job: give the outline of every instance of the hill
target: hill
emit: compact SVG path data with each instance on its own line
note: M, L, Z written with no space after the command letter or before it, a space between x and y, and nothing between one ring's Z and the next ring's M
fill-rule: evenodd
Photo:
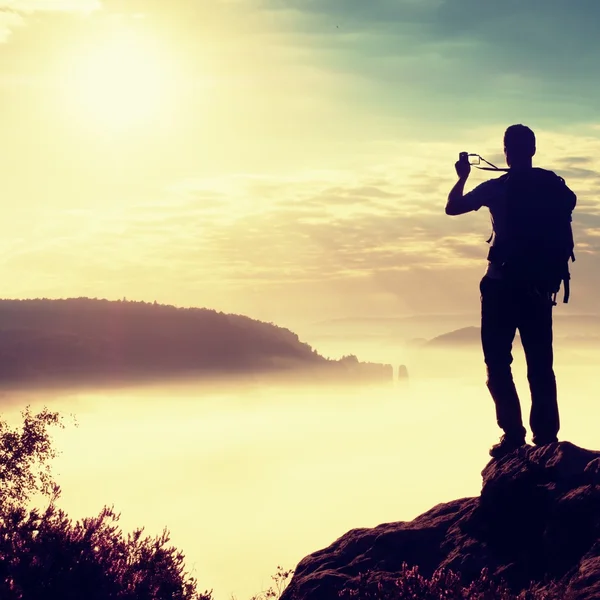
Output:
M0 300L0 379L5 383L25 383L54 381L58 383L160 379L167 377L207 377L275 372L296 372L315 370L324 375L380 379L390 375L384 365L371 365L352 360L333 361L325 358L287 329L239 315L227 314L204 308L181 308L153 303L118 301L79 298L60 300Z
M481 345L481 336L479 327L469 326L452 331L435 337L427 342L424 346L426 348L444 348L450 346L464 346Z
M480 316L477 312L467 314L429 314L400 317L363 317L334 319L315 323L302 329L314 340L345 340L378 339L385 343L393 342L406 345L413 348L423 339L431 340L454 331L470 330L473 335L479 326ZM600 338L600 316L592 314L571 314L571 306L559 304L553 314L555 339L571 339L575 343L579 341L588 345L596 344ZM471 339L475 339L474 334Z
M418 344L413 341L413 346L424 348L475 347L481 347L481 327L469 326L442 334ZM563 345L571 347L592 348L597 348L600 341L600 335L593 332L586 334L569 334L569 320L558 320L559 326L555 328L556 332L555 337L556 346ZM521 345L520 337L517 331L514 342L517 345ZM570 323L576 323L575 319Z
M465 347L476 347L479 349L481 346L481 331L480 327L470 326L439 335L429 340L422 346L425 348L434 348ZM516 333L514 341L515 345L520 346L522 342L518 333Z
M600 340L600 318L594 315L575 315L555 314L553 318L555 339L570 345L596 346ZM455 345L480 345L480 326L466 326L442 333L430 338L426 345L428 347L439 347ZM520 335L516 334L515 342L520 343Z

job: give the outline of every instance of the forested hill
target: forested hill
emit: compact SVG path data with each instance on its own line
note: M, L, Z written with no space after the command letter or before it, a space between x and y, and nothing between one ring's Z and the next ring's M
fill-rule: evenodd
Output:
M102 300L79 298L60 300L0 300L0 381L64 380L133 377L137 379L158 378L165 376L260 372L273 370L339 366L341 362L327 360L287 329L238 315L226 314L209 309L181 308L153 303Z

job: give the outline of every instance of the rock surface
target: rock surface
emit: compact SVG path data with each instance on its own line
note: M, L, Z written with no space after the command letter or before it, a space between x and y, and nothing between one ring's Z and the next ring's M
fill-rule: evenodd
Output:
M529 587L531 583L563 582L568 586L565 598L572 600L600 599L600 453L583 449L566 441L537 448L525 446L500 460L491 461L482 472L483 484L480 496L438 505L412 521L383 524L376 527L351 530L328 547L306 557L298 564L293 577L281 600L334 600L343 586L358 580L359 575L369 571L385 577L400 573L403 563L418 566L423 575L430 577L438 567L460 572L466 583L475 580L486 566L494 578L503 580L516 592Z
M408 370L406 365L403 364L398 367L398 380L402 382L407 382L409 378L409 375Z

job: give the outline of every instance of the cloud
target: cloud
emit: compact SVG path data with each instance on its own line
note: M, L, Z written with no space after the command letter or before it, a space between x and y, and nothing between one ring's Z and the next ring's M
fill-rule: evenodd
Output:
M21 181L15 183L15 197L27 199L32 217L20 242L16 234L3 240L4 274L20 293L37 289L114 294L133 289L147 300L173 293L191 303L242 306L246 296L257 306L313 302L316 310L322 305L376 310L384 296L386 311L401 305L420 309L461 305L484 268L490 224L485 210L453 219L442 211L455 177L453 166L459 150L476 151L502 167L501 140L505 126L513 122L532 123L538 135L538 164L555 169L579 195L574 224L582 252L578 281L590 280L599 247L600 213L600 129L595 128L597 83L587 72L599 43L592 27L597 5L583 2L583 11L566 12L566 3L501 3L424 0L248 0L233 3L214 0L105 0L89 19L74 18L71 11L90 2L40 2L12 2L6 15L7 31L24 24L2 50L2 73L42 69L43 60L59 42L72 49L95 32L108 32L110 24L133 21L161 41L170 41L176 60L187 61L189 80L212 82L177 111L185 116L180 134L127 146L94 137L84 149L82 138L57 122L51 129L36 129L48 119L31 110L22 118L27 136L16 130L8 160L19 160ZM53 211L32 210L33 198L53 198ZM42 185L26 177L25 160L31 160ZM222 113L207 109L202 95L211 96ZM469 187L494 174L474 172ZM55 152L52 141L61 140L63 154Z
M11 33L14 29L23 25L24 21L23 16L19 13L15 11L4 10L0 9L0 42L5 42L9 37Z
M447 193L453 182L451 172L445 178L430 166L437 165L436 153L443 155L449 150L444 144L413 149L415 161L411 166L392 163L377 167L377 173L332 174L311 179L309 174L293 179L260 176L227 178L220 187L215 179L205 183L207 189L220 189L220 194L207 195L198 182L185 192L185 202L177 207L178 219L170 222L164 219L173 209L168 208L151 223L143 223L146 234L157 238L157 226L166 243L150 246L143 262L179 265L181 272L211 273L229 285L241 286L250 281L254 286L298 284L319 286L332 281L363 280L366 295L375 292L370 286L385 274L395 281L417 281L423 276L435 278L454 289L458 282L477 278L484 268L488 248L485 242L490 230L489 217L484 210L458 218L447 217L443 211ZM574 221L576 238L584 254L595 256L600 252L600 214L596 197L595 161L591 160L583 173L564 160L563 175L570 168L568 183L578 194L579 202ZM579 148L575 137L540 131L538 138L551 157L556 148L572 146L596 156L600 140L587 139ZM126 238L139 240L139 223L129 222ZM582 260L585 271L578 273L580 286L592 265ZM488 177L489 173L475 173L471 187ZM417 294L398 286L398 297ZM165 222L174 226L171 235L164 228Z
M364 211L354 213L356 185L333 182L315 184L305 180L283 182L276 197L267 200L247 194L258 182L256 176L247 182L238 179L235 193L229 181L228 193L189 192L162 204L114 209L40 215L32 234L40 241L37 245L4 246L4 274L20 273L19 285L27 289L45 289L60 284L60 289L94 296L154 298L179 298L178 303L202 305L252 314L289 314L306 310L312 315L357 314L371 311L402 309L416 312L460 310L463 305L477 311L477 281L484 271L490 220L483 211L460 218L448 218L443 212L444 197L432 197L413 214L403 211L403 201L412 194L410 187L399 188L391 177L383 188L397 200L384 210L375 203L381 199L380 188L363 185ZM574 284L582 301L582 285L596 281L587 277L600 251L600 216L582 213L576 238L582 244ZM344 311L335 313L333 303L343 301ZM586 263L587 255L595 260Z
M364 2L357 0L266 0L261 4L274 12L295 36L291 41L304 48L333 70L355 75L362 100L385 111L410 112L446 128L460 126L473 119L496 122L517 115L543 123L579 122L594 119L599 84L591 74L595 72L595 60L600 44L594 25L600 15L600 5L592 0L584 0L574 11L569 0L494 3L475 0L454 0L422 2L383 0Z
M6 42L15 28L21 27L26 24L26 18L36 12L48 13L57 12L69 12L86 13L96 10L100 7L100 0L0 0L0 42Z
M454 181L450 160L440 174L439 156L446 157L451 149L450 144L411 146L414 162L388 158L371 170L367 164L362 172L300 173L295 177L243 175L183 180L166 191L164 201L64 213L61 220L52 220L49 214L41 213L37 239L51 239L73 254L71 262L93 260L119 265L122 257L161 269L168 265L173 272L184 273L204 272L228 282L248 280L268 282L281 280L282 273L300 280L323 280L354 275L369 276L378 271L391 272L423 267L437 273L483 269L491 223L485 210L459 217L447 217L443 210L448 192ZM576 236L588 251L597 252L599 240L595 232L600 226L600 213L596 196L598 173L592 160L584 170L565 159L559 171L579 196L575 219ZM578 145L574 137L540 131L538 138L551 155L558 147ZM595 156L600 140L587 140L579 149ZM470 188L489 177L489 173L473 172ZM41 246L28 252L42 253ZM483 145L490 143L483 137Z
M39 11L43 12L64 11L81 11L86 12L100 7L100 0L0 0L0 11L10 12L10 11L27 13Z
M101 5L100 0L0 0L0 13L5 14L30 14L36 12L82 12L86 13L98 9Z

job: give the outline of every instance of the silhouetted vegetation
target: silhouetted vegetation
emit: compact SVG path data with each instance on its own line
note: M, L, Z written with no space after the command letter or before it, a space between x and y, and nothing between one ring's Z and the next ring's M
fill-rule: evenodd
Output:
M281 597L287 586L294 572L292 568L287 570L278 565L275 575L271 576L273 583L268 589L252 596L250 600L277 600Z
M340 593L340 599L345 600L486 600L559 600L563 598L563 589L556 585L550 585L547 590L540 586L535 586L518 594L514 594L503 583L492 580L485 569L478 579L467 585L462 582L460 575L450 570L440 569L429 578L420 575L418 567L410 567L405 564L400 575L382 578L380 574L365 573L359 577L358 582L346 586Z
M48 430L51 426L63 427L63 421L59 414L45 409L34 416L28 407L22 412L23 424L21 430L12 428L4 421L0 419L0 506L4 510L25 505L35 493L53 498L58 496L60 489L52 479L50 462L56 455Z
M196 580L186 573L183 554L169 544L169 535L167 531L156 537L144 536L142 528L126 535L118 527L119 515L106 506L98 516L73 522L55 503L61 492L52 479L49 462L55 456L47 427L61 425L60 415L45 410L34 416L27 410L23 413L24 423L21 430L11 429L4 421L0 422L0 599L10 600L211 600L211 592L198 593ZM37 492L51 500L46 510L27 507L29 500Z

